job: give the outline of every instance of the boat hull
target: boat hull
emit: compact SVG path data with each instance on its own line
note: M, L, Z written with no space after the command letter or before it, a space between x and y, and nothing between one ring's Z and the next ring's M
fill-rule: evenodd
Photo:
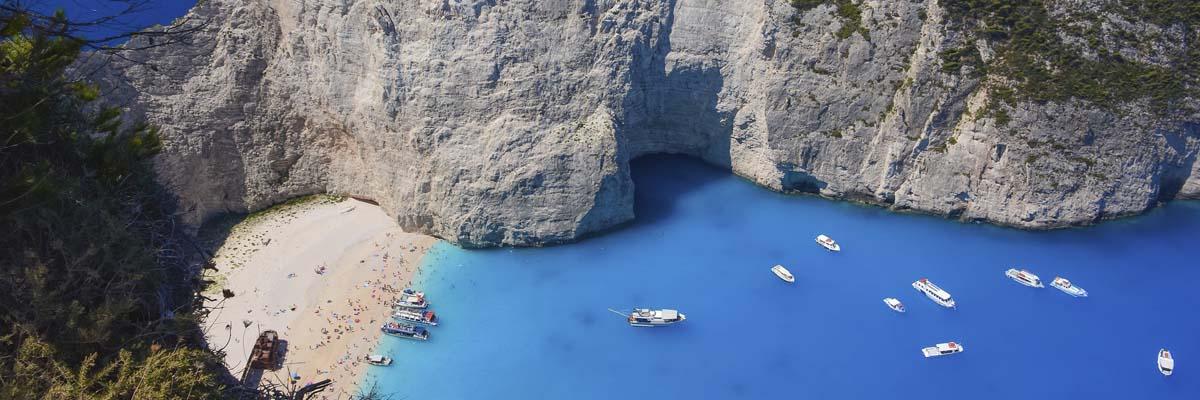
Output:
M788 283L794 283L795 280L793 275L786 269L781 266L777 266L772 268L772 272L778 277L782 280Z
M428 335L421 336L409 335L400 334L396 333L384 332L384 334L389 336L406 339L412 340L423 341L427 341L429 337Z
M1051 286L1065 293L1074 297L1088 297L1088 292L1085 290L1076 286L1068 288L1053 282Z
M957 354L963 352L960 350L955 352L947 353L942 353L938 351L936 347L929 347L921 349L925 358L929 358L945 356L950 355Z
M409 318L393 315L392 319L398 322L413 323L420 324L428 326L436 326L439 324L435 321L428 321L421 319L415 319Z
M956 308L956 304L953 300L945 301L936 296L930 292L924 289L919 282L914 282L912 287L922 293L928 298L937 304L942 306L946 308Z
M1012 280L1024 286L1035 288L1043 288L1044 286L1038 278L1035 278L1035 281L1027 281L1019 277L1019 272L1013 269L1007 270L1004 274Z
M1170 357L1169 353L1161 349L1158 358L1158 366L1159 372L1165 376L1171 376L1173 372L1174 366L1173 358ZM1164 358L1164 353L1168 353L1165 357Z
M629 322L630 326L637 327L662 327L677 324L686 320L686 316L680 312L678 320L656 320L652 321L630 320Z
M888 300L896 300L889 298L882 301L892 310L899 313L905 313L905 310L903 304L898 302L893 303Z

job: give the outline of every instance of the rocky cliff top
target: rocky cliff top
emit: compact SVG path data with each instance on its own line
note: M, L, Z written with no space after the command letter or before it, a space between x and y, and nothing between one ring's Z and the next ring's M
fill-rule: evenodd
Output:
M468 246L535 245L565 241L633 219L630 159L652 153L689 153L776 191L811 193L960 218L1033 228L1082 224L1141 212L1166 199L1200 196L1200 127L1196 92L1200 58L1200 6L1185 2L1094 0L1028 1L1015 5L999 0L884 1L866 0L513 0L211 0L193 8L190 16L210 22L192 46L158 47L124 69L134 110L162 127L167 147L156 163L161 179L177 191L194 223L219 213L251 211L304 193L337 192L375 199L407 229L430 233Z

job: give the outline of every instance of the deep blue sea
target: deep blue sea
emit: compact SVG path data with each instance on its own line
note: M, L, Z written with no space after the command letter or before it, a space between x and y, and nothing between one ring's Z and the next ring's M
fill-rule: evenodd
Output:
M426 258L416 281L443 320L428 343L381 337L396 365L372 369L363 382L402 399L602 399L627 398L714 399L1056 399L1070 397L1097 399L1200 399L1200 262L1196 258L1200 225L1200 203L1179 201L1143 216L1080 229L1033 232L912 215L811 197L777 194L695 161L672 157L635 160L637 222L627 227L571 245L533 249L465 250L440 242ZM677 308L689 316L683 324L662 328L632 328L607 308L628 309L637 306ZM909 286L926 276L953 294L958 310L942 309ZM1010 266L1023 266L1040 275L1048 287L1039 290L1018 285L1002 274ZM923 359L920 348L944 341L959 341L967 351L947 357ZM1089 298L1073 298L1047 285L1058 274L1089 290ZM1159 347L1173 349L1178 360L1175 376L1163 377L1155 367ZM830 253L812 242L817 233L827 233L843 245L842 253ZM793 286L780 281L768 269L777 262L786 265L798 278ZM881 302L883 297L898 297L908 306L907 314L894 313Z

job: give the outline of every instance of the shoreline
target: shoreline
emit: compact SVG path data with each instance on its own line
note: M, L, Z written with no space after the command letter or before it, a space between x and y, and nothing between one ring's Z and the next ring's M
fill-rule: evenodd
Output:
M264 372L259 384L288 385L292 374L300 375L299 385L331 378L334 383L320 394L331 399L354 393L367 365L361 359L372 352L380 341L379 324L387 320L394 294L410 282L426 252L438 240L432 237L404 232L377 206L357 200L318 197L304 202L281 206L247 218L232 229L212 260L218 271L207 274L205 278L215 282L206 292L205 306L211 310L203 322L210 349L224 352L226 366L234 376L241 377L253 343L261 331L274 330L285 343L281 369ZM232 291L233 297L225 298L224 290Z

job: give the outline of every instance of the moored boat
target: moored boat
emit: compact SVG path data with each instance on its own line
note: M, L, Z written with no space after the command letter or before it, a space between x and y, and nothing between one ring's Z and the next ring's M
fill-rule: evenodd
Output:
M938 304L948 308L956 308L956 303L949 293L942 289L926 278L922 278L917 281L913 282L912 287L923 293L929 298Z
M815 239L818 244L827 249L831 251L838 252L840 251L840 245L831 238L823 234L819 234Z
M905 309L902 303L898 299L892 298L884 298L883 301L888 307L895 311L900 313L904 313Z
M365 357L365 360L368 364L378 366L388 366L392 364L392 359L383 355L373 354Z
M1052 282L1051 286L1056 288L1063 292L1076 297L1088 297L1088 292L1082 288L1074 285L1073 283L1066 279L1061 277L1055 277Z
M381 332L390 336L423 341L428 340L429 336L429 332L424 327L402 323L388 322L381 326Z
M428 302L425 298L424 292L420 292L410 288L407 288L402 291L399 298L394 305L397 307L423 309L428 307Z
M793 283L795 280L794 276L786 268L781 265L776 265L771 268L771 270L774 274L781 279L789 283Z
M433 326L438 326L438 320L436 315L433 311L425 310L415 310L411 309L397 308L393 313L392 318L400 322L413 322Z
M961 345L954 342L950 342L946 343L940 343L935 345L935 346L923 348L922 351L923 355L927 358L939 356L943 356L962 352L966 349Z
M1009 268L1011 269L1006 270L1005 275L1011 279L1021 284L1029 287L1040 288L1044 287L1038 276L1027 270L1023 269Z
M640 327L656 327L665 326L681 322L687 319L684 314L672 309L661 309L657 310L647 309L636 309L627 316L627 320L631 326Z
M1172 375L1174 367L1174 360L1172 355L1169 350L1164 349L1160 349L1158 356L1158 368L1161 373L1166 376Z

